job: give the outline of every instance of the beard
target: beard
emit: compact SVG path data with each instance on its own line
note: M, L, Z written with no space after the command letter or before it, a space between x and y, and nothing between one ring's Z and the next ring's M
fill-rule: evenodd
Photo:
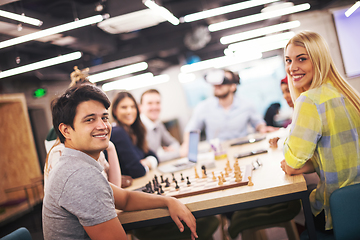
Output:
M227 92L222 94L218 94L214 93L214 96L220 99L224 99L225 98L230 94L230 90L228 91Z

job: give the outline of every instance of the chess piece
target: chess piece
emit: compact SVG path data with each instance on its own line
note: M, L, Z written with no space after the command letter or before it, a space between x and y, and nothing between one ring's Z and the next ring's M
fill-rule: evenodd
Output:
M189 178L187 175L186 179L187 177L187 184L188 186L191 185L191 181L190 183Z
M251 176L249 176L248 179L249 179L248 186L253 186L254 185L252 181L251 180Z
M216 181L216 178L213 170L212 175L213 176L212 179L214 181Z
M235 176L235 182L241 182L241 175L238 173L236 173Z
M180 188L177 181L175 179L175 185L176 183L175 188L177 190Z
M148 184L149 188L149 193L154 193L154 191L152 187L151 181L150 180Z
M221 176L218 176L219 181L218 184L219 186L223 185L223 182Z
M157 190L157 195L161 195L161 191L159 187Z
M228 168L223 169L225 170L225 177L229 177Z
M227 160L227 164L226 164L228 171L228 172L232 172L232 168L231 168L229 160Z
M174 174L175 173L172 173L173 181L174 183L176 180Z
M206 175L205 172L205 171L206 170L202 169L202 177L203 179L208 177Z
M181 176L181 181L184 181L185 180L182 173L180 174Z
M196 167L194 168L195 172L195 178L198 179L199 177L199 175L198 175Z
M160 185L159 187L161 195L163 193L165 192L162 190L162 186Z
M161 183L164 183L165 182L163 178L163 175L160 176L161 180Z
M170 185L170 183L168 178L166 178L165 183L165 187L169 187Z
M205 164L204 166L203 164L201 168L204 172L205 176L207 176Z
M222 182L226 182L226 180L223 173L221 172L220 172L222 180Z

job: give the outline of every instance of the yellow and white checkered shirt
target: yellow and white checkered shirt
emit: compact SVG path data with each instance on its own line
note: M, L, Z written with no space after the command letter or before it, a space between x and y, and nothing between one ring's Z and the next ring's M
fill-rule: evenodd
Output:
M320 181L317 187L310 195L310 200L312 211L315 216L324 209L326 221L326 229L332 229L332 222L329 205L329 198L332 192L337 189L345 186L360 182L360 147L359 143L360 123L360 117L357 111L345 97L334 87L329 80L321 86L305 92L296 100L293 119L289 136L284 144L284 154L286 162L289 166L295 169L301 168L310 158L320 179Z

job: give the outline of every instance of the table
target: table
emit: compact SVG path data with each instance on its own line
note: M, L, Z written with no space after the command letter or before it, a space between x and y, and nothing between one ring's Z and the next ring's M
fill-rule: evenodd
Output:
M269 149L267 153L239 159L239 165L250 164L258 159L263 164L260 168L253 171L252 176L253 186L244 186L182 198L179 200L189 208L196 218L244 209L293 200L298 199L302 200L305 217L310 239L316 239L315 229L309 202L306 183L303 175L290 176L285 174L280 167L280 162L283 158L282 149L270 150L267 138L262 141L238 146L230 147L230 144L239 140L228 141L222 145L227 152L229 160L233 162L235 154L261 149ZM167 209L152 209L148 210L129 212L119 212L118 217L123 226L126 230L171 222ZM155 174L159 175L163 174L155 170L151 170L146 176L134 180L132 185L129 190L136 189L143 186L152 179ZM216 168L224 168L227 160L216 160ZM193 169L189 169L182 172L186 175L188 171L193 173Z

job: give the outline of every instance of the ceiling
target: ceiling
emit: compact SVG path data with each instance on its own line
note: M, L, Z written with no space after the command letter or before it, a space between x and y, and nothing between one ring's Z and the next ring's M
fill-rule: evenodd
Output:
M142 61L146 61L149 66L148 71L156 75L172 65L184 64L195 56L202 60L223 56L226 46L219 43L220 37L231 34L286 21L286 17L249 24L243 26L210 33L210 38L205 46L194 48L194 44L190 45L186 43L185 36L193 34L196 29L213 23L259 13L264 6L260 6L190 23L181 23L175 26L168 22L154 19L144 11L130 20L131 26L138 24L151 25L151 18L157 25L130 32L116 33L129 26L127 22L117 22L111 23L110 33L103 30L97 24L62 33L40 41L33 41L6 48L0 50L0 70L5 70L79 50L84 53L81 59L7 78L0 81L19 81L31 79L40 81L47 80L69 80L69 74L76 64L80 68L90 67L90 73L102 71L106 69L123 66ZM18 31L18 22L0 17L0 42L36 30L44 29L72 21L76 18L82 19L98 14L109 13L112 18L148 8L139 0L8 0L0 1L0 9L20 14L24 12L27 16L38 18L44 22L41 27L35 27L22 23L22 31ZM169 10L178 18L207 9L228 5L242 1L234 0L157 0L156 2ZM296 5L307 2L312 6L309 11L354 4L355 0L291 0ZM103 4L103 9L99 12L95 11L96 5ZM271 52L267 55L275 54Z

